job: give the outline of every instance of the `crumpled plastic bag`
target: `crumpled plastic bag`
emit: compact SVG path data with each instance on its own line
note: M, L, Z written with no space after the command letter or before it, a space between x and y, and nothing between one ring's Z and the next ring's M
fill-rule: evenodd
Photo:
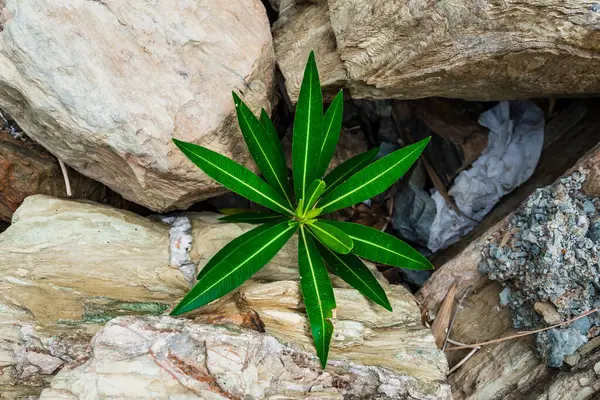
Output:
M481 156L472 164L471 168L460 173L448 193L454 200L460 210L475 221L458 214L448 205L438 191L431 195L436 204L437 213L431 228L428 244L429 249L434 252L449 246L473 229L504 195L508 194L531 177L539 160L543 144L545 123L543 111L529 100L510 101L504 101L480 116L479 123L490 129L488 144Z

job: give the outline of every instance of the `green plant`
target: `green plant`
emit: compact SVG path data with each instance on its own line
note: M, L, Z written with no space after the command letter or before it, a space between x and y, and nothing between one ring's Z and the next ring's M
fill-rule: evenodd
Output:
M314 55L311 51L305 70L297 105L293 128L292 157L293 189L280 143L274 126L263 109L258 120L247 106L233 93L239 125L253 159L264 176L263 180L240 164L206 148L174 139L175 143L184 154L208 175L229 189L275 212L243 212L223 217L223 221L252 223L261 225L234 239L219 251L199 273L197 283L170 314L177 315L196 309L234 290L266 264L295 233L299 233L298 256L301 289L318 357L325 369L333 330L332 311L336 306L333 290L325 264L337 275L374 302L392 312L391 306L384 290L359 257L379 263L410 269L432 269L431 264L413 248L393 236L360 224L317 219L320 215L332 212L366 200L383 192L401 177L419 157L428 142L429 138L394 152L374 162L378 149L373 149L352 158L338 166L323 178L338 142L342 120L343 94L339 92L323 116L321 89Z

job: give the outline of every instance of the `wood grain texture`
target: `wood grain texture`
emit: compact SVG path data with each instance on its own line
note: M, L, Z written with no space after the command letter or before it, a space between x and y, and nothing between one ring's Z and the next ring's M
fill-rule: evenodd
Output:
M96 204L62 200L39 195L27 198L14 215L12 225L0 235L0 373L0 398L19 398L28 393L38 394L58 371L66 366L75 368L89 359L88 345L92 336L114 317L158 315L165 313L181 299L189 289L187 266L201 268L226 243L253 227L249 224L219 223L217 214L201 213L189 215L191 243L174 234L174 227L127 212ZM395 312L390 312L371 302L338 279L333 279L338 308L333 322L336 328L329 360L346 372L357 366L379 377L379 371L388 371L413 398L427 400L450 399L450 389L445 378L448 369L445 357L436 347L430 331L421 324L419 311L413 295L401 286L388 286L371 265L386 290ZM312 355L318 366L299 287L296 240L294 237L260 272L231 294L189 315L199 322L265 332L264 338L275 338L305 358ZM173 264L173 252L188 247L189 263ZM104 387L121 387L127 394L128 386L122 386L114 376ZM246 351L239 345L225 345L230 354ZM152 373L157 367L149 360L143 367ZM247 367L249 371L261 368L261 361L257 358L255 365ZM263 379L250 376L254 383L262 385ZM95 398L78 394L78 399ZM138 398L145 396L146 392L138 392ZM295 368L287 358L286 365ZM108 347L120 345L109 342ZM183 317L175 326L183 324ZM9 392L11 397L1 397Z
M483 100L495 100L598 92L600 88L600 15L594 1L570 0L495 1L469 0L428 1L424 0L328 0L326 5L312 6L310 16L306 9L293 22L275 27L275 36L302 37L301 46L276 41L276 52L283 74L291 81L286 84L292 100L296 97L297 77L310 48L329 48L330 52L316 51L317 57L340 58L334 62L323 63L321 74L331 76L334 70L347 73L344 84L355 98L394 98L409 99L436 96ZM316 32L329 32L324 37ZM293 25L302 17L301 25ZM335 84L341 83L339 73ZM324 19L328 13L330 25Z

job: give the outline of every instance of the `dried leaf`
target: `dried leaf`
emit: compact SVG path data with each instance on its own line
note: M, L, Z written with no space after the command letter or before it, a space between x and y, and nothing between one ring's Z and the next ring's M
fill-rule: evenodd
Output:
M457 284L453 283L439 309L431 328L437 346L441 349L444 343L451 317L455 295L456 295Z

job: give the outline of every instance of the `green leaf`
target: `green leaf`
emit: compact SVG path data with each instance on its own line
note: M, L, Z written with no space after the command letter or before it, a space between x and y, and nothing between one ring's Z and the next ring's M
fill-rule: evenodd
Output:
M204 147L174 139L172 140L183 153L209 176L227 188L247 198L248 199L280 213L293 215L293 211L288 206L285 200L273 189L266 183L248 169L232 160Z
M229 242L216 253L205 265L200 271L197 276L197 280L199 280L209 271L217 265L227 256L249 240L261 234L267 230L278 224L276 223L268 223L259 226L249 231L248 231Z
M309 224L309 228L314 235L325 245L334 251L343 254L349 254L353 247L353 241L345 232L321 220L315 220Z
M343 92L340 90L327 110L323 119L323 136L318 166L317 177L323 177L334 154L339 138L342 124L343 104Z
M304 214L312 209L321 196L325 189L325 185L324 181L318 179L313 181L309 187L306 193L307 197L304 201L304 207L303 205Z
M334 274L338 276L366 297L392 312L392 308L385 292L373 274L369 269L359 258L352 254L338 254L317 242L317 247L321 255Z
M303 208L304 200L305 199L301 198L298 203L298 207L297 207L295 215L299 218L302 218L304 211L303 213L304 206Z
M315 218L321 214L321 209L319 208L314 208L310 210L305 213L304 218L306 220L310 220L314 218Z
M219 214L228 215L232 215L241 213L252 212L259 212L259 210L250 209L244 208L222 208L218 209Z
M314 55L311 50L306 66L297 104L293 127L292 150L292 166L294 186L296 199L306 198L306 191L309 185L317 178L318 163L322 140L322 128L323 112L322 97L318 73Z
M423 256L409 245L397 238L373 228L359 224L347 222L329 221L324 222L336 227L346 233L352 240L354 244L351 252L357 255L368 260L383 264L407 269L420 270L426 270L433 269L432 264Z
M336 306L333 290L326 268L311 237L307 234L304 226L300 226L300 231L298 249L298 257L301 289L308 317L317 354L321 362L322 368L326 366L332 334L334 329L331 319L333 315L332 311Z
M378 147L357 155L347 160L335 168L323 179L326 184L326 189L323 195L325 196L337 187L366 166L374 159L381 149Z
M280 139L277 133L275 126L266 112L263 107L260 116L260 122L263 127L272 139L278 146L281 154L284 154Z
M170 315L179 315L200 307L230 292L238 287L272 259L291 237L297 228L297 224L291 225L287 220L267 229L260 234L249 239L237 247L201 276L200 280L175 308Z
M273 213L267 212L260 212L253 211L247 212L238 213L219 218L219 221L230 222L244 223L255 224L259 224L273 222L278 222L283 219L288 218L280 214Z
M252 156L267 182L281 195L286 199L290 207L292 207L291 194L291 189L288 178L288 171L281 146L276 144L280 141L274 140L273 135L267 131L243 101L239 97L236 93L232 92L236 109L239 126L245 141Z
M319 207L323 209L323 213L329 213L339 209L347 207L371 198L383 192L404 175L421 154L430 139L426 138L417 143L407 146L388 155L374 162L362 170L353 175L345 182L325 196L319 203Z

